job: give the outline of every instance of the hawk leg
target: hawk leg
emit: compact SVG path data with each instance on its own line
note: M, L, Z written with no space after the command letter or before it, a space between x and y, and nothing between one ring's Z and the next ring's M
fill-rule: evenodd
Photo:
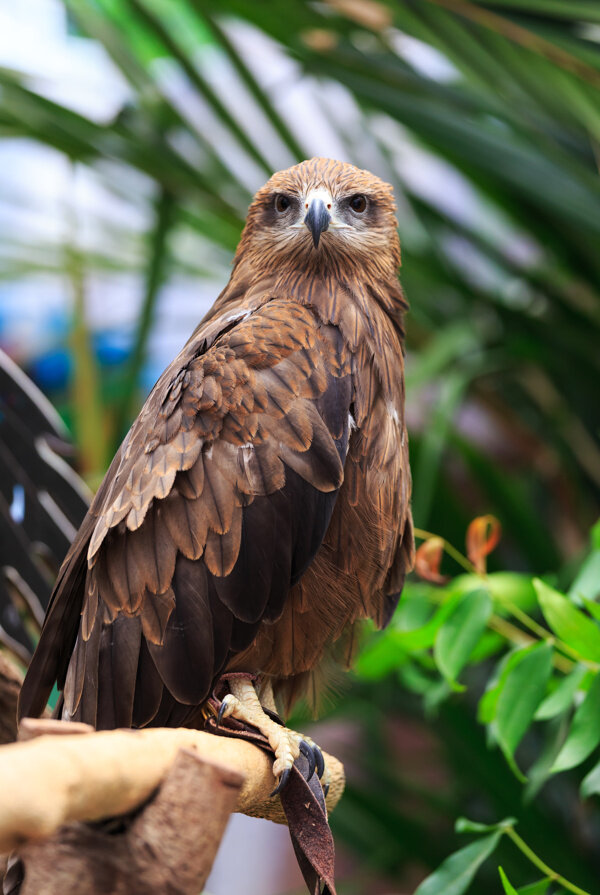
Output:
M231 715L238 720L257 728L266 738L275 754L273 772L278 781L278 785L271 795L278 794L287 782L294 762L301 752L306 757L309 766L308 779L317 771L318 777L323 779L325 795L328 789L328 775L320 749L311 739L278 723L266 714L252 682L246 679L236 677L229 680L230 693L223 698L218 714L218 722ZM275 711L275 704L271 686L268 682L261 687L261 698L269 710Z

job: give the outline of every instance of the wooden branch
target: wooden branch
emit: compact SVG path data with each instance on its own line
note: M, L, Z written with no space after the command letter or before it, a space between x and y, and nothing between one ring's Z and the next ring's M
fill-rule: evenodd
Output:
M73 733L73 725L60 722L29 719L21 725L26 735L41 734L33 739L0 747L0 792L3 796L0 811L0 852L11 850L29 840L50 835L62 825L76 821L92 821L127 813L137 808L148 799L164 779L181 749L192 749L205 760L221 766L225 772L235 772L243 777L235 807L238 812L286 823L279 798L269 798L275 783L272 771L272 760L260 749L249 743L188 729L152 729ZM344 788L344 776L342 764L332 756L324 754L331 776L331 784L327 800L329 811L337 804ZM66 733L58 736L57 729Z
M169 892L173 895L196 895L201 892L209 874L228 819L235 806L244 779L241 775L202 758L192 749L181 749L156 795L122 834L77 823L63 827L50 838L27 843L19 852L20 866L13 869L17 885L9 885L8 890L23 895L63 895L66 891L72 895L90 895L109 892L113 895L151 895L158 892Z

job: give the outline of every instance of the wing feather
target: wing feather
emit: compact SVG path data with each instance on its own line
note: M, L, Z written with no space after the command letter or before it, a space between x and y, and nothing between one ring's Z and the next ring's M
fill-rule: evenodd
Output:
M64 715L102 726L184 723L191 710L207 698L215 679L234 654L248 648L262 622L280 618L291 586L310 564L325 535L343 477L351 396L349 359L339 357L347 349L332 327L324 325L309 308L276 298L214 339L208 348L200 330L158 382L124 442L79 537L70 563L79 564L68 588L59 584L38 648L38 665L44 664L44 678L23 703L23 712L39 707L56 677L65 680ZM66 614L69 622L67 639L56 623Z
M164 688L163 682L150 654L146 639L142 637L140 643L140 649L136 674L132 712L131 725L135 727L143 727L152 723L157 716L163 698Z

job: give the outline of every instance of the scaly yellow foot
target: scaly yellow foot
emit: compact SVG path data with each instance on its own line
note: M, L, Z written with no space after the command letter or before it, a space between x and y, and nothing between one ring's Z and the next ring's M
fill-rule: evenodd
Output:
M231 692L224 697L218 715L218 722L230 715L242 722L254 726L265 736L275 754L273 773L278 780L278 784L272 795L278 794L288 781L292 766L301 752L306 757L308 764L308 780L313 776L314 770L323 781L325 795L327 795L329 774L325 766L321 750L311 739L285 727L271 719L264 711L252 682L245 679L233 678L228 681ZM267 704L274 704L269 687L263 687L263 696Z

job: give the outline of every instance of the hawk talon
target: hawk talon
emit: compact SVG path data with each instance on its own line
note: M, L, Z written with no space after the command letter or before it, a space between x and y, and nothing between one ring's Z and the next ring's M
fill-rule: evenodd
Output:
M293 765L301 753L307 761L306 779L308 783L316 772L324 789L329 783L329 773L320 749L310 737L302 735L288 728L279 721L274 721L262 706L253 683L247 680L240 680L231 678L229 682L231 692L224 697L217 713L217 727L223 718L231 715L246 724L253 726L265 736L274 752L273 774L278 780L278 785L272 793L271 797L281 792L288 782ZM273 701L268 688L263 688L263 696L267 696L264 702Z
M238 701L236 697L231 694L227 694L223 699L219 708L216 720L216 727L219 727L224 717L226 717L233 713L235 706Z
M317 764L316 750L303 738L299 743L299 748L301 752L307 760L308 764L307 783L311 779L315 771Z
M312 748L314 753L316 766L316 770L318 778L321 779L323 776L325 769L325 764L322 752L319 746L312 742Z
M318 778L321 779L325 771L325 763L323 757L322 751L318 745L308 736L304 735L303 740L311 749L314 757L315 767ZM312 777L312 770L309 775L308 780ZM300 744L300 750L305 754ZM309 760L309 764L311 764L310 759Z
M277 795L284 789L288 782L291 772L291 768L285 768L281 774L279 780L278 784L274 790L270 793L270 797L273 797Z

